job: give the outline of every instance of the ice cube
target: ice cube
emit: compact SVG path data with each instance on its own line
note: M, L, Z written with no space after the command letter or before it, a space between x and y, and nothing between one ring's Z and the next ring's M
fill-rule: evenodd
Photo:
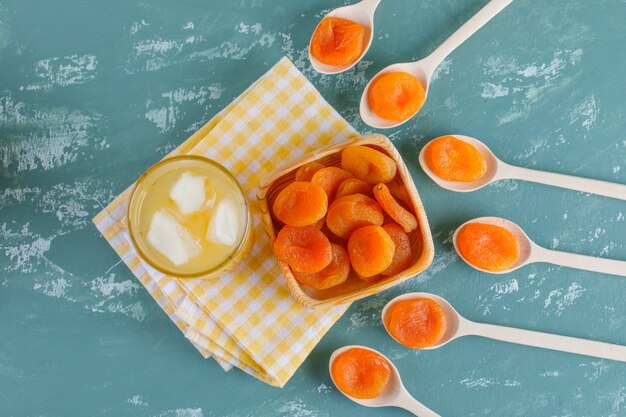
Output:
M201 250L201 246L181 224L164 209L161 209L154 214L151 220L147 238L148 242L159 252L170 260L174 265L179 266L187 262L194 257L200 254Z
M240 234L241 226L238 214L239 210L234 202L228 199L224 199L218 203L216 208L207 228L206 237L207 240L215 243L231 246L235 244Z
M189 172L183 172L170 191L170 197L176 204L181 214L185 215L193 213L201 209L205 203L206 197L206 189L205 178L193 174Z

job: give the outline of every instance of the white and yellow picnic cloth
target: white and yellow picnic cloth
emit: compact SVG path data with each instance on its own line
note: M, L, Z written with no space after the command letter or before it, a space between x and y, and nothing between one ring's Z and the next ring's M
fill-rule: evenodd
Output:
M261 178L283 163L286 159L308 153L333 141L341 141L358 134L321 96L318 92L287 58L283 58L242 94L169 155L190 154L202 155L220 162L233 173L244 189L252 206L255 240L251 254L234 271L214 280L176 279L156 271L139 258L128 235L125 218L132 186L127 189L92 220L98 229L171 319L206 359L211 356L226 370L236 367L272 385L282 387L289 379L326 332L345 311L345 306L319 311L306 309L291 298L273 254L272 246L260 220L256 198L256 189Z

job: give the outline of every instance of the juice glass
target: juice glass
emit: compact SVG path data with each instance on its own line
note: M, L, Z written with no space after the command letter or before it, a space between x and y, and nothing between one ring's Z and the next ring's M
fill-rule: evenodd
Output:
M186 155L164 159L147 170L138 180L129 201L127 220L130 236L138 253L145 262L162 273L179 278L214 278L234 268L249 252L253 239L252 223L249 204L240 185L228 170L213 160L196 155ZM182 177L191 178L194 185L200 184L203 194L190 192L189 182L181 185ZM190 213L186 208L189 200L198 203ZM227 235L227 239L219 238Z

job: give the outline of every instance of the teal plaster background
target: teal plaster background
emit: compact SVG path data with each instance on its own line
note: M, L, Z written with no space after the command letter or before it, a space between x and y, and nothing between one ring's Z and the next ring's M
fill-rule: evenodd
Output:
M476 338L465 338L433 352L408 351L388 338L378 320L380 309L393 295L421 289L444 296L469 319L626 344L626 279L543 265L531 266L506 276L491 276L469 269L453 252L450 233L464 220L481 215L499 215L519 223L539 244L574 252L626 260L626 202L510 180L464 196L439 189L422 173L415 158L425 141L447 133L465 133L485 141L503 160L520 165L626 183L626 41L624 0L517 0L455 52L439 68L423 111L406 125L386 132L404 155L426 207L436 244L435 263L424 273L399 287L354 304L314 351L283 390L272 388L238 371L224 373L214 361L202 359L100 237L89 219L144 171L191 134L284 55L289 56L331 104L363 133L370 131L359 119L357 104L366 81L386 64L424 57L486 2L482 0L384 0L377 11L374 44L362 63L339 76L321 76L312 70L305 55L308 39L319 19L341 1L199 0L163 1L0 0L0 416L285 416L401 416L403 411L358 408L334 389L326 372L329 352L344 344L365 343L387 354L399 368L411 393L443 416L626 417L626 364L512 345Z

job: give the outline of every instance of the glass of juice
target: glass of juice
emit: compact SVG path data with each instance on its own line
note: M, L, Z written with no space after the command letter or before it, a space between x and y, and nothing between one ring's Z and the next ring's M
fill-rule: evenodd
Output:
M249 252L253 238L250 208L242 188L230 172L215 161L200 156L184 155L165 159L148 169L137 182L129 201L128 214L128 225L131 238L141 258L156 270L178 278L213 278L231 269Z

